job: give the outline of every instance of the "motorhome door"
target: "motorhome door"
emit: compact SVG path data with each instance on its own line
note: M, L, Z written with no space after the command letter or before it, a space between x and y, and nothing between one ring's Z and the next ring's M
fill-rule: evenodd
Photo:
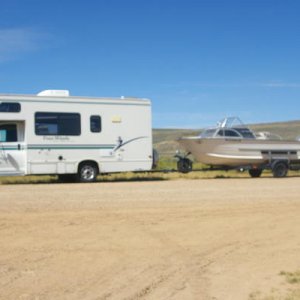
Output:
M26 158L25 131L25 122L21 121L11 122L12 121L6 122L2 121L0 124L0 176L13 175L22 175L26 174Z

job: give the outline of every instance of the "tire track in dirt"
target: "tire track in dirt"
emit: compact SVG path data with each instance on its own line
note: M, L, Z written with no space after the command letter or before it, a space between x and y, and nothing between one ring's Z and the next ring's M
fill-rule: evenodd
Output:
M244 300L254 291L276 286L276 276L280 270L293 271L298 268L300 237L298 231L300 224L300 185L299 178L289 178L285 180L264 179L260 180L204 180L153 182L134 182L82 185L1 186L0 213L0 232L1 236L0 251L0 299L13 300L20 298L46 300L54 299L148 300Z
M134 220L139 225L139 229L146 235L155 240L165 249L169 249L166 254L163 254L161 258L160 264L165 265L164 271L170 273L167 275L160 275L160 278L156 278L151 279L151 282L144 286L131 297L125 299L127 300L150 299L156 299L154 295L160 289L168 289L172 286L173 292L163 298L164 299L175 299L177 293L182 295L184 292L189 295L189 299L211 299L208 289L209 283L206 272L208 267L213 264L217 263L218 259L223 258L235 252L241 243L239 242L228 242L212 247L208 250L199 253L191 251L188 248L177 242L164 232L157 231L150 226L144 223L144 219L135 217Z

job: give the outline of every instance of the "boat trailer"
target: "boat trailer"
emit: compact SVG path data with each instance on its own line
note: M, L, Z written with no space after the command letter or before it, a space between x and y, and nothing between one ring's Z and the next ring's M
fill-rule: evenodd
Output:
M193 169L193 161L188 157L191 153L189 152L185 154L181 154L177 151L174 157L177 158L177 171L184 174L188 173L192 171L223 171L236 170L241 172L248 171L249 175L254 178L259 178L264 170L271 170L273 177L277 178L281 178L286 177L289 170L296 171L300 171L300 160L291 160L287 157L288 158L275 157L270 154L268 161L262 164L256 165L248 164L250 165L232 166L212 166L205 168L197 169Z

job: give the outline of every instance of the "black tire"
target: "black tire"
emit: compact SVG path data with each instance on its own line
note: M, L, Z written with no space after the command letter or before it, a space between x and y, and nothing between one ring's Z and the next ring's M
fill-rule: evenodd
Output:
M288 172L288 167L287 163L283 162L276 162L272 167L272 169L273 177L277 178L281 178L286 176Z
M192 161L190 159L186 158L181 158L177 163L177 170L182 173L186 173L185 174L190 172L191 170L192 172Z
M97 166L93 163L87 162L88 163L84 163L80 164L78 171L77 178L79 182L95 182L98 174L98 170Z
M156 169L158 165L159 159L159 155L156 149L153 149L152 156L152 169Z
M248 171L250 176L253 178L257 178L261 176L263 170L261 169L249 169L249 171Z

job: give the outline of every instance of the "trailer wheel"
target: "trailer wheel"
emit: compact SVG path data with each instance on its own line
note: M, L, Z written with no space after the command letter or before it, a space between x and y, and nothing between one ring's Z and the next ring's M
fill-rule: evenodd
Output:
M279 161L273 164L272 169L273 177L277 178L281 178L286 176L288 172L288 167L287 163L282 161Z
M187 158L180 158L177 163L177 170L182 173L190 173L188 172L192 171L192 164L193 164L191 160Z
M257 178L261 176L263 170L261 169L249 169L249 171L248 171L250 176L253 178Z
M98 170L97 165L91 162L84 162L80 164L78 171L77 178L78 176L78 181L83 182L92 182L96 181L96 178L98 174Z

